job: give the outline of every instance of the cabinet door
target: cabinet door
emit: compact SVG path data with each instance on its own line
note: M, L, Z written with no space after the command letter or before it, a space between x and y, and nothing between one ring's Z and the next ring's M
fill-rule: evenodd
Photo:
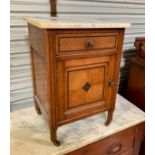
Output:
M108 83L114 79L114 71L115 59L115 55L111 56L106 56L102 57L88 58L69 60L59 61L57 64L57 70L58 76L57 74L58 86L57 92L58 94L58 115L59 123L62 124L67 121L71 121L74 120L106 110L111 106L110 99L112 95L112 91L114 86L110 86Z

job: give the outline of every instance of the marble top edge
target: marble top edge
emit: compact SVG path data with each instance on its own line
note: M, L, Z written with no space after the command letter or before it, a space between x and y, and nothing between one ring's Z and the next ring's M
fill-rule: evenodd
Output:
M127 22L114 22L106 20L107 21L93 19L87 18L89 19L83 18L73 18L75 19L69 18L56 17L42 18L38 18L24 17L25 20L29 23L38 27L42 29L67 29L72 28L70 29L77 28L126 28L131 26L131 24Z

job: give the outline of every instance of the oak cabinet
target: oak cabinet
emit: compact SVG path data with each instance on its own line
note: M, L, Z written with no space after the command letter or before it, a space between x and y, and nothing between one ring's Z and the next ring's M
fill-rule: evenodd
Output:
M113 112L115 107L115 101L117 89L117 85L122 49L124 33L124 27L120 28L103 28L95 29L91 28L85 29L79 28L73 29L58 29L42 28L30 22L28 27L29 31L33 77L34 92L35 106L38 113L39 114L43 113L47 120L48 121L51 135L51 139L56 145L60 145L57 139L57 130L59 126L100 112L108 111L108 116L105 125L109 125L112 119Z

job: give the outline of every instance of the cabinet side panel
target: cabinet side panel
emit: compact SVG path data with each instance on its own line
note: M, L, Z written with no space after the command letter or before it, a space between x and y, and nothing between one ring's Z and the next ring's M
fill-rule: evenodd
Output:
M31 25L29 25L29 36L31 49L31 53L32 65L33 74L34 98L36 103L37 103L45 117L48 118L47 115L48 107L47 92L48 94L47 81L47 69L46 59L45 34L44 30L42 30L38 28Z
M48 101L47 100L47 85L46 66L45 60L38 54L38 52L33 49L34 61L34 65L35 81L35 99L39 101L46 111L47 112Z
M43 30L31 25L29 25L30 45L33 50L34 69L33 74L34 72L34 90L35 100L39 106L42 112L45 116L47 119L49 125L51 140L55 143L57 143L57 110L56 83L57 83L56 78L56 74L55 45L55 31L53 30Z

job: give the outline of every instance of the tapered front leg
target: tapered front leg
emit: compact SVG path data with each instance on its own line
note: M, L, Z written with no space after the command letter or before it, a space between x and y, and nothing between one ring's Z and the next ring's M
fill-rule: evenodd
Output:
M60 146L60 141L57 140L57 129L50 129L50 138L54 145L59 146Z
M111 109L109 110L108 111L107 122L106 120L105 124L107 127L111 122L113 118L113 111L115 111Z

